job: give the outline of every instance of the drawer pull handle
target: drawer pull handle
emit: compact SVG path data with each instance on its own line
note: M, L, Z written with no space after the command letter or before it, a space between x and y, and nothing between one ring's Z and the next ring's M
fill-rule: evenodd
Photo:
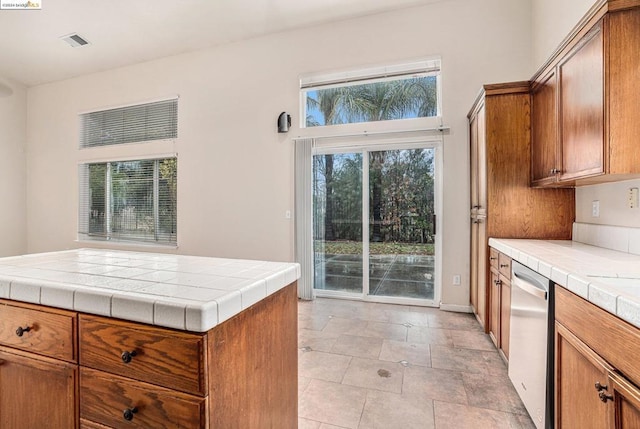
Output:
M500 264L500 268L504 268L509 267L509 264Z
M599 393L599 397L602 402L605 403L609 400L613 401L614 398L613 395L607 394L603 391L600 391Z
M123 414L123 418L128 421L131 421L133 418L135 413L139 412L138 411L137 407L132 407L134 408L128 408L124 410Z
M601 392L603 390L607 390L608 388L608 386L607 385L603 385L599 382L596 382L595 385L596 390L599 392Z
M128 351L124 351L121 356L122 361L126 364L130 363L133 360L131 359L137 355L137 352L134 350L130 352Z
M29 332L31 329L32 328L28 326L26 327L18 327L16 330L16 334L18 337L22 337L25 332Z
M499 259L496 257L490 257L490 259L491 261Z

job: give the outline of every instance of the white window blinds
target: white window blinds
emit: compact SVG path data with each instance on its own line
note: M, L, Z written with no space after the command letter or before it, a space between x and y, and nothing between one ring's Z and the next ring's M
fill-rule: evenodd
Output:
M177 138L177 117L178 99L171 99L162 101L86 113L80 115L80 148L86 148L100 146Z
M165 159L139 160L83 164L79 165L80 191L79 235L81 239L95 239L150 242L162 244L175 245L177 241L177 158L166 158Z

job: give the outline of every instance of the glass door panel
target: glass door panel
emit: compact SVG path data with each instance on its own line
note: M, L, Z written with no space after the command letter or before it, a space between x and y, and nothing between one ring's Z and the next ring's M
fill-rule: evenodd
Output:
M421 149L374 151L368 152L369 178L369 295L402 298L434 299L435 256L435 226L434 195L435 149L431 148Z
M362 241L363 231L362 202L362 153L334 153L313 156L313 234L314 256L314 288L318 290L362 295L363 291L363 245Z

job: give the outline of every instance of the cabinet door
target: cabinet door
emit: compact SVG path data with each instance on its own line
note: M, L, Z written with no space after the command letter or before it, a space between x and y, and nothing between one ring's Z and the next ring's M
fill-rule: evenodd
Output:
M597 386L606 386L608 374L612 369L606 362L562 325L556 322L555 338L556 354L556 372L555 376L556 394L556 429L570 429L574 428L589 429L599 429L608 427L610 417L608 404L600 399Z
M36 429L49 428L76 428L78 419L76 405L77 369L75 365L55 361L51 359L30 357L26 354L21 355L0 351L0 428Z
M559 166L557 161L559 157L558 133L557 84L556 70L555 68L532 86L532 95L531 130L532 136L531 167L532 185L542 185L555 182Z
M611 427L618 429L623 429L640 428L640 390L622 376L616 373L609 373L608 388L604 394L611 394L614 410L612 414L613 423Z
M498 272L491 268L490 272L489 315L489 334L496 347L500 348L500 323L501 281Z
M560 180L568 180L600 174L604 172L604 55L602 27L601 20L584 38L559 66L560 80L560 135L562 151L562 168Z
M472 218L471 229L471 271L470 300L478 320L482 327L486 329L488 323L486 319L487 295L486 281L487 273L486 219L482 217Z
M471 180L470 184L471 188L471 211L472 215L486 215L487 201L486 156L485 121L485 108L483 105L474 116L470 120L470 166Z
M511 284L507 279L501 276L501 284L500 315L500 349L503 353L505 358L508 360L509 356L509 344L510 326L511 304Z

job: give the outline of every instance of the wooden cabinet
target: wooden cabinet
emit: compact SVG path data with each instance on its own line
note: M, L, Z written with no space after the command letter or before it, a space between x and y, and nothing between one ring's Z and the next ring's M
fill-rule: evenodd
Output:
M78 428L76 391L78 380L78 371L76 363L75 332L76 313L50 309L46 311L36 306L5 301L0 301L0 428L38 429L47 427L56 428Z
M292 428L297 426L297 286L295 282L204 333L192 333L103 317L58 310L45 307L0 300L0 428L40 429L45 428L183 428Z
M640 352L640 330L561 287L556 286L556 323L555 336L556 358L556 428L609 428L616 429L640 427L640 390L637 386L640 382L640 368L637 357Z
M490 248L490 256L489 260L490 272L489 294L490 298L488 325L489 336L496 346L504 359L508 361L509 351L509 337L510 317L511 295L511 258L499 252L495 248Z
M470 133L471 177L470 219L471 223L470 302L479 321L488 333L489 328L490 284L488 261L488 238L527 238L570 239L575 210L574 190L568 189L531 189L530 184L531 150L529 82L516 82L507 84L485 85L469 114Z
M531 83L532 109L532 139L531 180L533 186L567 186L584 185L640 177L640 165L632 160L640 158L640 148L635 138L640 133L638 93L640 89L637 79L637 71L640 65L640 1L605 1L581 22L550 59L533 78Z
M542 185L555 183L557 174L561 170L559 148L557 114L557 80L556 71L553 67L548 73L532 84L531 94L532 106L531 118L532 124L531 132L532 136L531 171L532 185Z

